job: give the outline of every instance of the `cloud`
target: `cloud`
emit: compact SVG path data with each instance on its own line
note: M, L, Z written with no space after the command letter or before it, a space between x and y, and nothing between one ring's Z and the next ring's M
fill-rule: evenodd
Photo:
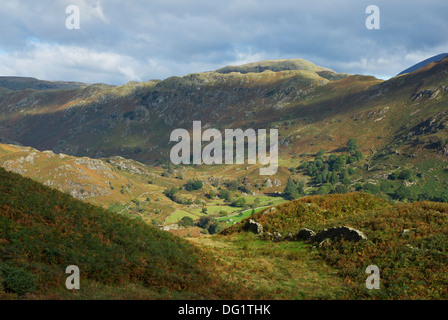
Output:
M99 52L82 47L54 45L39 43L32 43L27 46L27 50L22 52L4 53L0 53L0 74L4 75L33 76L42 79L65 80L73 80L87 82L91 82L94 78L98 82L119 82L125 79L140 81L142 80L144 71L141 70L139 65L132 57L120 55L112 52Z
M35 2L24 0L2 0L0 12L0 73L32 76L47 79L66 79L90 82L105 82L120 85L131 80L145 80L216 69L225 65L246 63L265 59L302 58L339 72L371 74L383 77L390 77L417 62L432 55L448 51L448 22L445 16L448 6L447 0L409 1L399 0L393 1L377 0L375 4L381 9L381 30L369 30L365 29L365 10L371 1L331 0L308 1L288 0L237 0L219 1L197 0L135 0L131 2L122 0L42 0ZM67 5L76 5L80 8L81 30L66 30L65 25Z

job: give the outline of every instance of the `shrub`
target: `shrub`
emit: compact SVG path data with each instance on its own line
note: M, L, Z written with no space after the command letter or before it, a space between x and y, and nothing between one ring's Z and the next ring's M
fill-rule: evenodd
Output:
M406 170L402 170L398 176L399 179L404 180L408 180L412 178L412 171L408 169L404 169Z
M180 220L179 225L185 227L192 226L194 225L194 221L191 217L187 216L185 216Z
M241 197L239 198L238 198L232 201L232 206L237 207L245 207L246 205L246 199Z
M3 265L0 269L2 273L2 284L5 290L8 292L16 293L20 296L35 290L37 286L36 282L37 282L36 276L27 270L23 268L7 265Z
M341 194L347 193L348 190L346 186L342 184L337 184L339 185L336 185L332 192L332 193Z
M172 200L174 199L175 194L179 191L178 188L174 187L172 187L167 189L162 193Z
M209 226L207 230L208 230L209 234L215 234L220 232L223 228L221 224L215 221L216 222L214 222Z
M222 210L220 212L219 210L219 215L220 217L224 217L228 216L228 213L226 211Z
M203 183L199 180L189 180L185 186L185 190L190 191L198 190L202 188L203 187Z
M219 197L222 199L226 200L230 200L230 197L231 195L229 191L225 189L221 189L223 190L220 190Z
M376 194L380 191L380 187L377 185L370 183L365 183L362 188L365 191L372 194Z

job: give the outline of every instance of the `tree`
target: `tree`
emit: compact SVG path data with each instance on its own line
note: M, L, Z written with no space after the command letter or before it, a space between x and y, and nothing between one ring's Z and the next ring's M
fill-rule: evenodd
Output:
M316 156L318 158L322 157L323 156L325 152L324 149L320 149L317 153Z
M401 185L395 192L393 196L397 199L402 201L402 200L411 198L412 197L412 193L411 190L403 185Z
M210 190L207 196L209 197L207 198L214 199L216 196L216 192L214 190Z
M412 171L408 169L404 169L406 170L402 170L399 174L398 177L398 179L404 180L408 180L412 178Z
M335 184L339 183L339 177L337 173L336 172L332 172L331 176L329 180L329 182L333 185L337 185Z
M440 200L443 202L448 203L448 192L443 192L441 195Z
M346 186L342 184L338 184L338 186L337 184L332 192L338 194L342 194L347 192L348 190Z
M220 198L228 201L230 200L230 197L231 195L229 191L225 189L221 189L223 190L220 190L219 195Z
M184 216L179 223L179 225L185 227L189 226L193 226L194 225L194 221L191 217L187 216Z
M179 189L175 187L172 187L167 189L162 193L164 194L169 198L172 200L173 200L175 195L179 190Z
M353 155L358 149L360 147L358 147L356 139L352 138L351 138L347 141L346 146L346 147L349 153Z
M291 200L297 199L300 196L297 185L296 185L291 177L289 177L285 188L283 192L284 195L286 199Z
M331 171L338 171L342 170L342 169L346 164L346 157L342 155L340 155L332 162L330 167L331 169Z
M238 198L232 201L232 206L237 207L245 207L246 205L246 199L241 197L239 198Z
M197 226L201 228L206 229L215 221L215 218L211 216L202 216L196 224Z
M214 234L218 233L223 229L221 224L216 221L209 225L208 230L209 234Z

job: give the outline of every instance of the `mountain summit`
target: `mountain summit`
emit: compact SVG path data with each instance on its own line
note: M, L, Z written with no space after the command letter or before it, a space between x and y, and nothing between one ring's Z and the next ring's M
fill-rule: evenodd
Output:
M248 73L259 73L268 70L276 72L290 70L296 70L315 71L313 72L322 71L328 71L335 72L330 69L318 66L306 60L300 59L282 59L280 60L268 60L250 63L242 65L236 66L227 66L223 68L217 70L216 72L221 73L229 73L233 72Z

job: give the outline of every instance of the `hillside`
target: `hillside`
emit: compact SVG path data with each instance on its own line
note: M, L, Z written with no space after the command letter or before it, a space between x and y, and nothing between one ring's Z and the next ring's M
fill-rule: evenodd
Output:
M149 166L131 159L126 159L118 156L100 159L93 159L86 157L76 157L61 153L56 154L49 150L41 151L28 147L0 144L0 166L9 171L21 174L52 188L71 195L75 198L104 208L117 213L141 220L149 224L156 225L172 224L177 222L186 215L196 220L205 215L202 208L206 205L208 212L214 214L225 212L230 215L238 213L244 208L234 207L228 202L218 197L219 189L229 189L233 197L241 195L241 189L246 186L237 180L247 174L246 170L227 168L210 168L210 171L197 169L192 167L156 166ZM260 192L256 195L248 195L249 190L245 190L248 204L259 198L259 206L286 201L281 198L267 196ZM192 179L199 179L203 182L203 187L196 191L184 190L186 184ZM176 197L170 198L163 193L173 188L177 189ZM280 188L275 184L267 190L268 191ZM276 184L282 184L279 179ZM250 170L255 171L256 167Z
M166 187L180 186L180 180L162 176L164 169L159 167L149 167L136 161L119 157L113 157L106 159L95 159L75 157L64 154L56 154L48 150L42 152L32 148L12 145L0 144L0 166L8 170L33 179L45 185L71 195L75 198L132 217L137 217L151 224L162 223L166 217L180 206L161 194Z
M210 298L246 298L249 291L239 286L238 292L228 283L216 277L211 259L206 253L182 239L139 222L84 203L58 191L49 188L19 175L0 169L0 298L5 299L21 296L32 299L51 298L51 299L116 298L158 299L163 298L193 299ZM65 268L70 265L77 265L81 271L81 290L72 292L65 289Z
M28 89L41 91L50 90L69 90L87 86L87 84L82 83L78 82L56 81L47 81L39 80L34 78L26 77L16 77L8 76L10 77L0 76L0 87L5 88L9 90L16 91Z
M447 299L448 295L447 283L448 279L446 260L448 256L448 242L446 236L448 229L448 203L417 202L410 204L390 204L382 199L366 194L352 193L341 195L306 197L288 203L279 205L274 209L266 209L220 232L227 237L244 236L243 227L250 218L258 222L263 226L263 234L261 238L271 244L274 231L281 234L275 238L282 243L292 243L285 237L289 234L291 238L301 230L307 228L317 233L327 228L346 226L359 230L367 237L367 241L354 242L334 239L312 244L311 252L315 252L319 257L338 270L338 275L343 278L350 292L348 297L358 299L366 298L385 299ZM366 278L365 270L368 265L377 265L381 271L381 290L366 290L365 283Z
M193 246L181 238L148 226L146 223L107 211L76 200L70 196L0 168L0 284L0 296L4 299L17 297L17 293L28 292L24 297L32 299L50 298L55 299L97 299L212 298L239 299L243 298L282 299L371 299L442 299L448 296L446 263L448 243L446 243L448 204L425 202L406 204L394 204L369 194L355 193L307 197L255 211L251 216L225 229L218 235L189 239ZM305 228L319 232L326 228L342 225L358 229L368 237L367 243L331 240L319 245L284 237ZM83 271L82 290L74 293L64 289L65 265L79 265ZM380 266L382 291L370 291L365 288L365 267L372 264ZM265 233L261 237L245 232L242 228L249 218L262 224ZM271 238L276 231L282 235Z
M400 75L413 72L431 63L438 62L448 56L448 53L444 53L429 58L422 61L414 65L399 73L398 75Z
M267 70L261 73L231 73L209 72L188 75L184 77L172 77L162 81L152 81L140 83L131 83L116 88L104 85L93 85L72 90L38 92L28 91L2 92L0 98L0 137L42 150L52 150L78 156L87 156L95 158L118 155L144 162L152 160L167 160L169 148L169 134L173 129L181 127L190 129L194 120L201 120L204 124L218 128L260 126L282 119L288 106L309 96L319 87L324 86L339 75L313 64L313 68L276 71Z
M113 211L137 216L150 223L165 224L178 222L185 215L197 220L204 215L204 206L209 212L233 215L254 205L257 197L266 200L257 202L260 207L282 200L278 196L285 188L290 177L301 187L297 196L362 191L379 195L390 200L411 201L421 200L448 201L448 172L446 164L448 141L446 105L448 101L448 59L432 63L414 72L384 81L368 76L334 74L330 70L299 59L253 63L228 69L121 86L93 85L70 90L0 92L0 135L5 143L20 143L37 149L9 146L0 148L1 166ZM227 128L277 128L279 132L279 171L272 177L260 177L257 165L174 166L169 161L169 136L172 130L179 127L190 128L193 120L201 120L204 127ZM161 194L171 188L182 189L189 179L199 179L205 187L195 191L181 190L175 198ZM247 204L236 208L230 204L239 196L247 197ZM223 187L232 193L231 199L223 199L218 195ZM347 150L347 142L355 138L356 150Z
M223 74L235 72L243 74L250 73L259 73L263 72L267 70L275 72L285 71L290 70L299 70L315 72L320 76L329 80L339 80L349 75L347 74L339 74L330 69L318 66L308 61L301 59L284 59L282 60L269 60L251 63L243 65L237 66L229 66L216 70L217 73L223 73Z
M294 67L297 60L257 63L239 67L240 71L227 73L209 72L140 83L131 83L118 87L96 85L70 90L0 92L0 136L5 143L15 142L38 149L94 158L120 156L146 163L168 161L170 147L169 134L176 128L190 129L194 120L200 120L204 127L225 128L278 128L280 133L280 153L283 159L297 158L299 154L314 153L322 149L328 152L340 149L349 138L356 137L364 153L375 154L385 149L398 149L393 145L404 136L411 137L410 129L443 112L447 97L447 81L445 75L448 64L446 59L417 71L385 81L360 75L327 76L320 72L327 69L300 60L306 67ZM426 137L416 146L403 145L408 155L430 143ZM265 64L267 69L261 72L257 68Z

